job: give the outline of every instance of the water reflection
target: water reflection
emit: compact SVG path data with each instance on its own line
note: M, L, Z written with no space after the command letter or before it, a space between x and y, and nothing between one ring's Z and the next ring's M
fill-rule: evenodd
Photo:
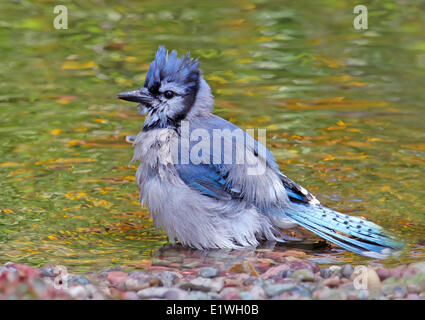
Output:
M207 250L202 251L183 247L179 245L166 244L156 251L152 256L152 266L162 266L166 267L187 269L198 268L207 266L211 267L215 267L221 270L227 270L235 265L250 262L258 268L266 270L271 265L282 263L284 258L289 256L306 259L318 263L342 263L342 257L338 259L337 254L343 250L332 248L323 241L317 241L315 242L296 244L287 244L272 242L262 242L259 247L245 248L238 250L225 250L221 249Z

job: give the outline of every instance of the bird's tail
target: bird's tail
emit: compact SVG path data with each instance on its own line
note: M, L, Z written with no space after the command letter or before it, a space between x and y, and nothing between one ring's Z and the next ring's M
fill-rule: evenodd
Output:
M329 241L355 253L374 258L385 258L395 251L403 248L403 243L395 238L381 227L371 222L361 218L343 214L326 207L319 205L293 203L291 208L285 209L285 214L303 227Z

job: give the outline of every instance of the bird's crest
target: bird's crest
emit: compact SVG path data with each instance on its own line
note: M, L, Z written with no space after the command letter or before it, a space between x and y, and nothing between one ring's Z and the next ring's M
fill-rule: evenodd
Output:
M198 70L199 64L198 60L191 58L189 52L183 57L177 57L177 51L173 50L169 55L168 49L167 51L164 46L159 46L154 61L151 62L149 69L147 73L144 86L147 88L153 93L158 90L162 81L173 82L183 85L187 90L188 94L198 86L200 71Z

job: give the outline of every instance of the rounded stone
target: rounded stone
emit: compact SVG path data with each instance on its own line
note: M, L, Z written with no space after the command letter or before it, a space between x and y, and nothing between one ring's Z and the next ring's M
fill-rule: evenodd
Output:
M380 267L375 270L379 277L381 281L383 281L391 276L391 271L386 268Z
M137 294L140 298L145 299L160 298L164 298L165 294L168 292L169 288L159 287L150 287L152 288L148 288L138 291Z
M400 299L404 298L407 293L407 289L404 286L396 284L387 284L389 285L384 285L382 289L382 293L390 299Z
M240 292L237 288L231 287L226 287L228 288L224 288L220 293L220 298L224 300L240 300L241 298Z
M337 276L333 276L333 277L326 279L323 281L323 285L331 288L338 287L340 283L340 278Z
M164 294L164 298L168 300L187 300L188 298L188 294L186 291L176 288L171 288Z
M188 297L189 300L210 300L211 298L211 296L204 292L196 290L194 290L189 292Z
M128 275L127 274L127 273L120 271L112 271L107 274L107 279L111 284L113 286L118 288L122 288L124 286L124 282Z
M73 276L69 278L68 283L71 284L86 285L91 283L89 279L87 277L80 275L76 275L78 276Z
M253 299L256 300L262 300L267 298L267 295L265 291L261 286L257 285L253 285L249 292Z
M320 276L325 279L330 278L332 274L332 271L328 268L322 268L320 271Z
M339 274L341 271L342 267L340 266L330 266L329 269L332 273L333 274Z
M344 291L340 290L328 289L330 288L324 287L326 288L314 291L312 297L317 300L343 300L347 299L347 295Z
M211 278L216 277L219 273L217 269L212 267L202 267L204 268L200 268L198 272L198 276L206 278Z
M51 265L47 265L40 268L40 275L43 277L56 277L58 273L56 271L56 266Z
M290 277L293 279L300 281L314 281L314 276L313 272L309 269L298 269L293 272Z
M351 264L347 264L343 266L341 270L341 275L346 278L350 278L351 275L354 271L354 269Z
M266 293L269 297L273 297L281 294L286 291L288 291L296 287L295 284L273 284L269 285L265 285L264 289Z
M67 292L70 296L76 299L86 299L87 296L87 292L84 286L78 285L79 286L75 286L68 289Z
M421 299L418 294L414 293L409 293L406 297L407 300L421 300Z
M124 292L123 296L125 300L139 300L140 298L137 294L136 292L130 291L126 291L128 292Z

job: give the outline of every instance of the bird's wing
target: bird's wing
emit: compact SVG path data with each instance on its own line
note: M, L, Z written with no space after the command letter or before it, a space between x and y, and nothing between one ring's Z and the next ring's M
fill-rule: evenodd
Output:
M185 183L187 185L205 195L220 200L229 200L241 198L241 191L234 188L226 181L227 175L220 167L221 166L206 164L176 164L175 167L179 176Z
M176 166L178 172L183 181L190 186L197 189L206 195L221 199L241 198L241 190L234 190L235 186L232 187L228 181L227 177L233 166L231 165L224 165L224 156L226 153L224 149L221 150L221 165L201 164L193 164L189 158L189 164L180 165ZM279 168L271 152L259 142L245 132L241 130L241 134L245 142L244 150L248 144L253 148L254 154L258 154L260 145L265 151L264 157L268 167L274 171L281 181L286 191L290 201L306 203L319 203L312 194L280 172ZM212 130L217 129L228 129L232 132L236 132L239 128L226 120L216 116L205 119L197 126L192 124L192 130L200 128L208 131L210 136L213 136ZM211 152L206 158L210 163L214 163ZM236 153L235 148L236 144L232 144L232 154ZM254 196L257 200L258 193ZM237 186L242 189L245 186ZM224 142L221 146L224 148ZM197 142L190 141L194 144ZM236 139L235 143L239 143Z
M205 195L211 197L221 200L242 199L243 197L240 190L232 187L231 183L227 181L227 172L223 172L223 167L217 165L197 164L176 164L175 167L180 177L187 185ZM300 186L284 175L280 173L281 180L289 198L292 202L309 204L313 200L317 199L304 188Z
M284 186L288 196L291 201L299 203L299 202L304 203L310 203L319 204L319 201L307 190L293 181L289 178L280 172L278 172L278 174Z

